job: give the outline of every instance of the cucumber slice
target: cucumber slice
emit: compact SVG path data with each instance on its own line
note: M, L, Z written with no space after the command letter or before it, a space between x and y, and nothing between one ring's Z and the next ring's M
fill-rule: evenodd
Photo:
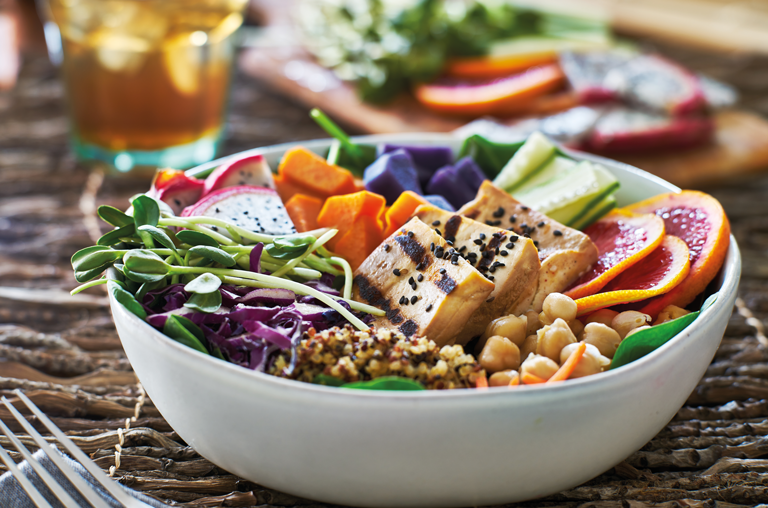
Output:
M593 169L597 178L599 188L599 192L584 203L580 211L574 214L566 224L570 226L575 222L580 220L591 212L603 199L612 194L619 188L619 182L610 171L600 165L594 164Z
M531 174L512 190L513 193L523 193L549 181L576 166L577 162L567 157L555 155L547 162Z
M582 231L593 223L601 218L617 206L617 202L615 196L612 194L607 196L596 205L590 212L580 219L576 221L574 221L571 227Z
M507 191L514 188L521 181L544 164L545 161L550 158L555 151L556 147L542 134L534 131L496 177L494 181L495 185Z
M577 51L585 51L607 48L611 43L610 39L603 37L580 37L576 39L570 39L559 37L535 36L520 36L511 38L499 40L491 44L489 50L489 55L497 57L527 56L550 55L555 56L559 53L566 50Z

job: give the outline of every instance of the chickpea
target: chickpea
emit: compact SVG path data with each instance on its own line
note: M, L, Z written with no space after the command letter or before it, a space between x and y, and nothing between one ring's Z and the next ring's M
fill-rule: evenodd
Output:
M517 345L521 346L526 337L527 319L525 315L519 317L512 315L508 315L496 319L491 322L486 329L484 336L490 337L496 335L505 337Z
M577 342L575 337L568 325L563 319L557 318L552 325L546 326L537 332L538 338L537 354L542 355L554 361L559 361L561 351L566 345Z
M488 372L493 373L510 369L517 369L520 365L520 352L519 347L505 337L497 336L490 337L479 356L479 363Z
M525 314L527 321L526 336L534 335L543 325L539 323L539 314L532 310L528 310Z
M613 319L619 313L610 309L601 309L589 315L586 319L586 324L594 322L602 323L610 327Z
M636 328L633 329L628 332L625 338L626 338L634 334L635 333L645 329L651 328L652 327L648 325L644 325L646 326L643 326Z
M521 348L521 358L527 358L531 354L535 354L538 346L538 337L536 333L535 333L526 337Z
M496 386L509 386L510 382L519 374L516 370L509 369L493 373L489 378L489 386L493 387Z
M616 315L611 322L611 327L616 331L617 331L622 339L626 337L630 330L643 326L644 326L651 321L650 316L636 311L625 311Z
M554 361L544 356L533 354L526 358L520 368L520 374L524 375L525 373L532 374L546 380L550 378L559 368L558 364Z
M575 378L589 376L601 372L610 365L611 360L600 354L600 352L594 345L587 344L586 350L583 356L574 369L573 373L568 378ZM561 351L560 362L565 362L568 358L579 345L575 343L567 346Z
M583 341L589 345L595 346L603 356L612 359L622 339L617 332L605 324L597 322L590 322L584 328Z
M689 314L691 312L684 309L674 305L667 305L659 314L656 320L653 324L654 326L669 321L676 319L685 315Z
M543 312L552 320L560 318L567 322L569 322L575 319L577 314L577 306L573 299L561 293L551 293L543 300Z
M580 320L576 319L573 320L568 322L568 324L572 332L577 338L582 334L584 329L584 325Z
M540 325L540 327L546 326L548 326L554 323L554 319L547 315L546 313L542 311L542 312L538 314L538 321Z

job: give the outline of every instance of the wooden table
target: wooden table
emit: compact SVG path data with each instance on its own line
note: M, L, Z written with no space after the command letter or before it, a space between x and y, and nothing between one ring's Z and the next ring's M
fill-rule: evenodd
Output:
M200 457L175 434L140 388L121 349L103 293L97 289L73 298L67 293L75 284L69 263L70 254L91 243L102 233L94 212L97 204L105 203L124 208L130 195L148 188L147 176L116 177L76 162L66 145L67 129L62 86L46 59L37 57L26 60L17 87L0 95L0 359L0 394L12 396L11 390L21 388L107 470L116 465L115 445L123 444L115 477L125 484L173 504L193 506L325 506L268 489L231 475ZM768 448L768 343L761 331L761 320L768 312L768 198L768 177L759 177L707 189L724 203L745 260L738 311L732 318L714 362L682 410L654 440L613 469L580 487L518 506L591 506L602 507L741 506L768 502ZM324 136L302 109L266 92L244 77L236 78L225 152L230 153L261 145ZM12 420L5 412L0 415L9 425ZM753 94L759 111L760 96Z

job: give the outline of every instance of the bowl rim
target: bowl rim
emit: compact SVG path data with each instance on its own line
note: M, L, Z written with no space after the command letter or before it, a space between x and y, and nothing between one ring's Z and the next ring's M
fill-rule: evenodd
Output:
M554 395L565 396L574 390L579 391L589 387L595 390L611 388L617 375L622 379L637 375L670 349L682 346L685 340L711 324L713 317L728 301L727 294L737 290L741 272L741 256L736 240L731 233L729 248L721 270L722 278L717 300L700 314L693 322L659 348L639 359L613 370L606 371L596 376L589 376L550 385L521 385L515 390L498 387L483 389L430 390L416 391L392 391L343 389L283 378L252 370L202 353L183 345L167 336L119 304L110 292L109 296L110 308L115 312L115 303L128 316L129 322L153 336L157 337L180 354L177 361L197 361L208 362L209 367L224 369L251 382L270 384L275 386L328 397L381 399L407 401L424 400L439 400L470 397L481 400L491 397L521 397L536 396L542 390ZM187 170L188 175L202 177L230 158L254 155L283 150L299 145L309 148L327 146L333 138L325 138L306 141L297 141L256 148L229 155ZM631 165L596 155L560 147L565 153L583 159L601 163L611 167L617 167L656 183L674 192L680 192L680 188L652 174ZM352 137L353 141L375 143L393 139L419 141L456 141L458 137L450 134L432 133L406 133L402 134L386 134ZM114 267L107 270L107 278L114 280L117 276Z

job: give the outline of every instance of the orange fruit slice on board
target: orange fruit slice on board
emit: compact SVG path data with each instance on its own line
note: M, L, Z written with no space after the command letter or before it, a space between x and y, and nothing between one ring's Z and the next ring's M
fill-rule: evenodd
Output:
M557 63L544 66L535 67L525 72L504 78L488 81L470 83L451 81L445 81L421 85L415 89L415 96L422 105L439 112L469 116L478 116L488 114L501 114L514 112L525 108L530 100L560 87L564 81L564 75Z
M625 210L640 213L654 213L664 220L666 233L682 239L688 245L691 269L689 275L677 286L668 293L651 300L640 310L655 319L659 312L668 305L684 307L691 303L707 286L717 274L726 257L730 240L730 225L721 204L713 196L697 191L685 190L680 193L663 194L626 207Z
M535 66L550 64L557 62L557 55L552 52L543 52L524 55L489 56L470 58L464 58L449 60L445 68L445 73L451 77L467 79L491 79L505 77L528 69Z
M623 210L615 210L610 213L587 228L583 231L594 243L598 251L598 258L592 268L580 277L564 294L575 300L595 294L626 269L634 265L655 250L662 242L665 233L664 220L653 214L639 214Z
M638 301L666 293L682 282L688 275L690 270L689 249L684 241L672 235L665 235L660 246L633 266L625 270L604 286L603 290L599 293L576 300L578 316L593 312L602 308Z

